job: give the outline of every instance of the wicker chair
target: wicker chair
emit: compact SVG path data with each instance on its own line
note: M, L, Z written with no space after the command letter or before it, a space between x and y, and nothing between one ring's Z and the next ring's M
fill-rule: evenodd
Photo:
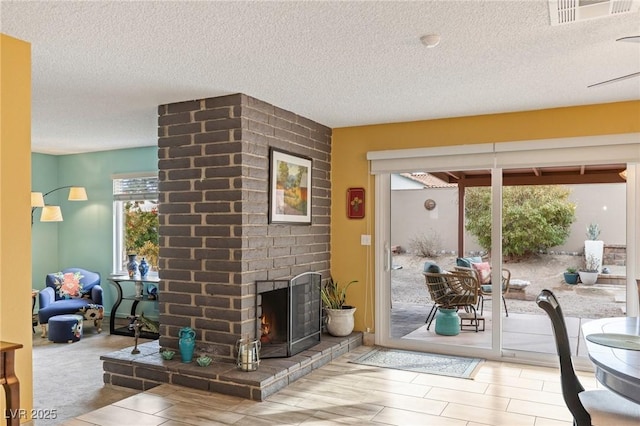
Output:
M443 306L447 306L448 296L451 291L449 287L447 287L444 280L440 278L441 273L433 273L423 272L426 282L427 289L433 304L425 322L427 325L427 330L429 330L431 323L435 317L438 307Z
M475 269L466 267L456 266L455 271L475 276L479 284L479 299L477 309L480 309L481 316L483 313L483 309L485 300L491 300L492 292L492 283L482 284L477 271ZM502 268L502 284L501 295L505 311L506 317L508 317L508 311L504 295L508 292L510 283L511 273L508 269Z
M429 293L434 304L427 318L427 330L428 330L435 316L438 307L464 309L473 314L472 324L475 324L475 331L478 332L478 320L476 306L479 301L479 287L476 276L458 272L448 273L435 273L423 272Z

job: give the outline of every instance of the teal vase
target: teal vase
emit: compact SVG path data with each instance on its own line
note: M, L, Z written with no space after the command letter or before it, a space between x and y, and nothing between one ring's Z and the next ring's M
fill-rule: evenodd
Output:
M185 327L180 329L178 336L179 336L179 347L182 363L188 363L192 362L195 345L195 331L189 327Z
M435 330L436 334L443 335L449 335L447 336L458 335L460 332L460 318L457 313L457 309L438 308L435 318Z

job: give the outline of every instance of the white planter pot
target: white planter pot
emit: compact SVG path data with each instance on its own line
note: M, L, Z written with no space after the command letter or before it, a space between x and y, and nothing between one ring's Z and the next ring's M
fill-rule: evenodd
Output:
M580 278L581 282L586 285L592 285L596 283L598 278L598 272L592 272L578 271Z
M589 259L590 254L591 255L599 260L598 268L598 272L602 271L603 258L604 248L604 242L600 240L585 240L585 259Z
M326 325L327 330L331 335L339 337L348 335L353 331L354 325L354 314L357 308L343 309L329 309L325 308L326 316L327 314Z

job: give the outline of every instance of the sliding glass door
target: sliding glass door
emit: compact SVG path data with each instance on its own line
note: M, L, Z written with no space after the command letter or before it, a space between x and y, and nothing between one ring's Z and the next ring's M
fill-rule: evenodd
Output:
M616 141L590 140L582 142L587 146L569 162L551 165L546 144L512 143L473 147L475 153L470 155L457 148L445 156L442 148L421 152L395 153L388 161L371 155L376 188L376 343L399 348L491 358L514 357L541 362L555 362L555 350L547 318L534 302L541 285L554 291L567 305L567 312L586 307L575 315L575 351L579 355L579 327L582 321L598 316L638 315L638 295L635 279L636 274L640 203L636 178L639 136L633 135ZM433 303L423 272L426 267L451 271L461 268L461 257L470 262L482 285L480 304L460 310L464 325L456 336L435 333L435 324L428 325ZM584 244L588 225L599 224L605 242L599 265L599 282L595 285L566 283L563 274L567 268L585 267ZM523 239L537 243L543 231L535 227L555 217L559 222L539 248L528 247L526 257L515 250ZM564 203L574 206L575 216L567 229ZM543 215L533 224L519 221L518 215ZM487 209L481 214L468 216L468 208ZM482 318L474 322L468 319L470 315ZM534 200L518 199L526 195Z
M478 260L489 265L490 260L489 251L482 247L472 235L465 231L464 220L465 185L448 181L444 176L461 176L461 172L454 170L437 170L432 172L395 173L377 177L376 184L386 188L384 194L378 193L379 207L389 212L384 221L384 232L387 236L382 245L385 260L378 277L389 284L381 284L379 297L385 300L381 333L385 333L381 344L407 349L481 356L496 355L494 349L492 307L490 297L482 303L477 289L465 299L457 314L462 318L462 327L453 334L440 335L435 318L438 312L428 286L425 271L440 272L464 270L459 258ZM487 176L483 184L490 184L492 171L486 169L477 172ZM489 211L487 215L491 219L491 204L486 204Z

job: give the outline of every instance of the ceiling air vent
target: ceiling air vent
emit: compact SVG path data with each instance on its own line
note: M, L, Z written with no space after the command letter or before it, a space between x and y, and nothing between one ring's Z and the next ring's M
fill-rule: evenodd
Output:
M637 12L640 8L640 0L549 0L549 8L551 25L558 25L610 16L632 12Z

